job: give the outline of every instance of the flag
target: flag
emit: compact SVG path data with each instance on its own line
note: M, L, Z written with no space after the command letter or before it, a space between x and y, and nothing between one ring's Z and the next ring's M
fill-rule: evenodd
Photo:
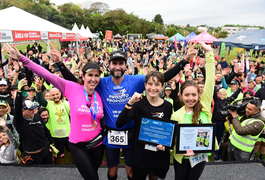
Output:
M177 49L177 40L176 36L174 36L175 44L174 43L175 49Z

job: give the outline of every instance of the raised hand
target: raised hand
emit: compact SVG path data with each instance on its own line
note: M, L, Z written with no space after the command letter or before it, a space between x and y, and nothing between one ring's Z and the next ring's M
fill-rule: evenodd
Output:
M21 54L15 46L14 43L12 48L9 44L5 44L4 47L7 52L7 55L14 59L19 60L22 55Z
M227 70L225 69L223 69L222 72L222 77L223 77L227 74Z
M205 50L206 54L208 52L212 52L213 51L210 45L206 45L205 43L200 41L199 43L201 47Z
M194 43L193 46L190 42L189 44L189 48L187 54L185 58L185 60L189 62L192 58L193 60L194 55L196 55L197 51L195 48L195 47L197 43Z
M40 90L42 87L44 79L41 80L40 78L36 76L34 79L35 80L35 84L38 90Z
M18 90L21 91L23 87L27 85L27 81L26 78L24 78L20 80L18 84Z
M4 128L5 126L6 128L6 121L3 119L1 119L0 122L0 126Z
M244 89L246 86L246 82L244 80L241 84L241 89Z
M3 69L0 69L0 77L3 77L4 73Z
M54 46L50 43L49 43L52 49L49 53L52 58L56 63L61 62L61 56L60 52L59 52L57 47L57 43L55 41L55 46Z
M238 73L240 68L238 64L235 64L234 67L234 72L237 73Z
M141 100L142 98L142 94L135 92L131 98L128 103L130 105L132 105L137 102Z
M19 69L19 65L17 61L13 61L13 67L17 73L18 71L19 73L20 67Z
M258 57L257 62L258 63L260 63L260 58L262 57Z

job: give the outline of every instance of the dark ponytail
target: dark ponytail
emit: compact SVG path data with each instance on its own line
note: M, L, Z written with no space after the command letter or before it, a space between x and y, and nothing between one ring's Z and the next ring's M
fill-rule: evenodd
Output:
M198 101L193 108L192 124L196 124L194 125L198 124L198 120L200 116L200 113L202 109L202 106L199 100ZM199 95L199 88L197 84L193 81L185 81L181 86L181 88L180 92L182 96L184 89L190 86L192 86L196 88L197 89L198 97Z

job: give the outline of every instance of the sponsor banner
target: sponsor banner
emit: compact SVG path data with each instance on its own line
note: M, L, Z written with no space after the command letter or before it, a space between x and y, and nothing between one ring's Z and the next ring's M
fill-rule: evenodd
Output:
M41 31L41 39L45 40L48 39L48 32L46 31Z
M35 40L40 40L41 38L40 32L38 31L13 31L13 37L14 41L20 41Z
M49 39L61 39L62 37L62 33L58 32L49 32L48 35L49 35Z
M61 37L60 41L76 41L76 34L74 33L62 33L62 39Z
M9 42L13 41L12 31L10 30L0 30L0 42Z
M110 39L111 41L113 33L113 32L109 30L107 30L105 34L105 39L106 41Z

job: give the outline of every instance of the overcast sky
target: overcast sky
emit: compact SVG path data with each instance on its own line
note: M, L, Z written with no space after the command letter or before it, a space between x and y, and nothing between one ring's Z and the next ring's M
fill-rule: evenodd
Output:
M265 26L265 0L221 0L217 1L213 0L156 0L134 0L130 1L126 0L102 0L94 1L74 0L70 1L66 0L49 0L58 6L68 2L78 3L85 4L96 2L102 2L107 3L110 7L110 11L119 8L124 9L128 13L132 13L136 15L141 18L151 21L156 14L161 14L165 24L172 24L185 25L189 24L193 26L204 24L215 27L220 26L227 24L257 25L261 26Z

